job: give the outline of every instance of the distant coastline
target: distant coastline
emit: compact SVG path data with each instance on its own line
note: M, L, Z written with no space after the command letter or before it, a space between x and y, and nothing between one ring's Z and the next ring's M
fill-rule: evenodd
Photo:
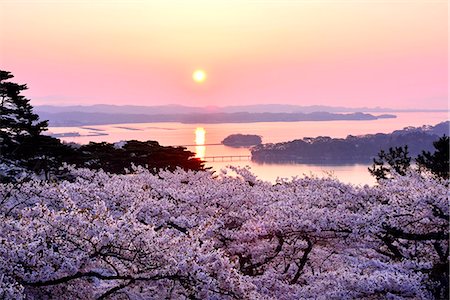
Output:
M198 123L209 124L232 123L278 122L320 121L353 120L373 120L389 118L396 118L396 116L391 114L386 114L376 115L358 112L352 113L333 113L327 112L297 113L252 113L248 112L226 113L207 113L173 114L157 114L153 115L139 114L121 114L99 113L77 112L66 112L52 113L40 112L41 119L49 120L49 126L56 127L85 126L115 124L138 123L157 123L170 122L186 124L193 124Z

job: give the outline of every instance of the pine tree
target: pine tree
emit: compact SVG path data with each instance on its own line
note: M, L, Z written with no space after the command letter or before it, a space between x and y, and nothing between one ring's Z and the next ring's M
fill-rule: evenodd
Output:
M408 146L406 145L403 147L391 147L387 153L383 150L379 151L378 157L374 158L372 168L369 167L368 169L372 176L374 176L377 180L389 178L387 176L393 169L400 175L404 176L410 167L411 158L408 152Z
M8 81L10 79L14 77L10 72L6 71L0 70L0 155L3 157L8 157L12 155L26 139L38 137L42 131L47 130L48 121L39 121L39 116L33 112L33 108L26 97L20 94L27 89L27 85L22 85Z
M17 175L26 170L41 174L48 178L50 173L58 169L62 162L62 158L68 153L71 154L70 148L64 145L58 140L49 136L40 135L43 131L47 130L48 121L39 121L39 116L33 112L33 108L29 100L21 94L28 87L25 85L21 85L8 80L14 77L10 72L0 70L0 163L8 166L7 170L0 175L0 182L9 182L17 180Z
M416 160L419 166L419 167L428 169L437 176L445 179L449 179L449 137L445 135L433 143L433 145L436 150L432 155L429 151L424 151L418 156Z

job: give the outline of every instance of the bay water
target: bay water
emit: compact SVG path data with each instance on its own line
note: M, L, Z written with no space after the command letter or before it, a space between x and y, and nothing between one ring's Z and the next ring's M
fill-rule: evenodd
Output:
M206 166L218 171L230 165L237 166L249 166L254 174L260 179L275 182L277 178L289 178L297 176L334 176L343 182L355 184L375 184L375 180L369 173L367 169L370 164L320 165L287 163L277 164L265 164L253 162L249 158L251 151L247 148L235 148L222 145L221 141L230 134L253 134L260 135L264 143L272 143L285 142L306 137L328 136L335 138L344 138L348 135L361 135L379 133L387 133L410 126L435 125L441 122L449 120L449 112L400 112L395 114L398 118L357 121L323 121L277 122L243 123L212 124L146 123L113 124L107 125L94 125L78 127L50 127L47 134L77 133L81 136L72 136L60 137L63 141L84 144L90 142L116 142L128 140L154 140L165 146L183 146L196 153L197 157L207 160Z

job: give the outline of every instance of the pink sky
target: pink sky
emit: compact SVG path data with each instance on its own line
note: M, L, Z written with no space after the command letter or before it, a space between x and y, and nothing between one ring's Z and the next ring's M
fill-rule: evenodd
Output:
M0 68L14 73L16 81L28 84L27 96L32 99L32 104L85 105L98 103L148 105L181 104L193 106L214 105L218 106L266 103L279 103L303 105L376 106L399 108L448 108L448 14L447 1L419 0L298 0L281 1L259 0L184 0L127 1L97 0L52 0L42 1L0 0ZM191 75L196 68L205 69L209 79L202 85L192 82Z

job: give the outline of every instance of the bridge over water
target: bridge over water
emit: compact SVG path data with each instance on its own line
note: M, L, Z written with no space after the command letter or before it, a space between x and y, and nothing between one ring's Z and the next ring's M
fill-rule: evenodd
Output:
M223 162L230 161L244 161L251 160L251 155L218 155L214 156L206 156L202 158L201 159L208 162L212 162L219 161Z
M175 145L171 147L186 147L203 146L215 146L224 145L220 143L208 143L206 144L191 144L179 145Z
M251 155L211 155L209 156L195 156L198 158L202 159L203 161L210 162L214 162L221 161L219 162L238 161L250 161L251 159ZM193 147L214 146L223 146L223 144L221 143L207 143L203 144L188 144L171 146L174 147Z

